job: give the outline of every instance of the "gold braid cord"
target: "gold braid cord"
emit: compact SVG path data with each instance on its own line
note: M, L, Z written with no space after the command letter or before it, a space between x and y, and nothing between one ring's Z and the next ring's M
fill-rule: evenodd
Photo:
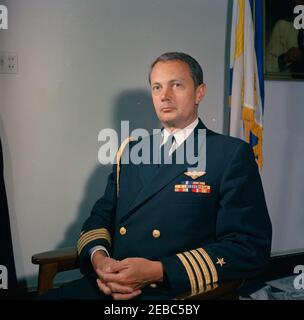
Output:
M128 137L128 138L124 140L122 144L120 146L118 150L116 155L117 173L116 181L117 183L117 197L119 193L119 188L120 170L120 162L123 152L125 148L131 141L135 141L135 138L131 137Z

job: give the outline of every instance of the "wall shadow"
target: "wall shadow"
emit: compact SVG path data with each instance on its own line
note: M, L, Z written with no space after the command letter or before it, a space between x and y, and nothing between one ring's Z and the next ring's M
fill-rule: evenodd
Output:
M112 107L113 113L112 123L107 127L111 127L118 132L120 138L121 130L120 131L121 121L130 121L130 134L134 128L142 128L148 130L151 134L153 128L159 128L160 126L159 122L155 114L150 92L144 89L135 89L133 90L127 90L120 93L114 99ZM84 222L89 216L94 203L103 195L106 185L107 180L112 168L110 165L106 166L98 164L92 171L86 182L82 198L76 214L76 219L68 227L63 237L63 240L58 244L57 248L62 248L71 246L75 246L82 226ZM55 282L59 283L67 281L79 275L78 273L68 275L66 273L56 277Z
M130 132L137 128L143 128L152 133L153 128L159 128L160 124L158 119L155 113L153 104L150 92L147 90L138 88L140 89L129 90L121 92L114 100L113 113L113 122L116 130L120 133L120 121L130 121Z

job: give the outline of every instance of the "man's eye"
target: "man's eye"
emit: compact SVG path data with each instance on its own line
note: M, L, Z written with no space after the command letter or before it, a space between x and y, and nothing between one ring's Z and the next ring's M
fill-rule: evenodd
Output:
M153 86L152 89L154 91L159 91L160 90L160 86Z
M180 87L182 85L179 83L174 83L173 86L176 87Z

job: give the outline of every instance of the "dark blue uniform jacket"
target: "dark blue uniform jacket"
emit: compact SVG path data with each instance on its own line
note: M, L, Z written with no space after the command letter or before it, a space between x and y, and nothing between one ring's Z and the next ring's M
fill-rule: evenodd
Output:
M92 272L89 254L89 250L98 244L104 246L113 258L120 260L129 257L141 257L162 262L165 273L165 287L172 296L189 291L194 294L201 290L205 290L223 281L251 277L260 272L269 259L271 247L271 226L259 172L251 147L246 143L238 139L218 134L207 129L201 121L192 133L196 142L198 129L206 129L206 161L205 174L195 179L184 174L192 167L188 163L167 165L121 164L119 175L119 193L117 185L117 165L113 166L104 195L94 205L91 215L84 224L78 243L78 248L82 273ZM193 186L193 182L205 187L199 193L183 187L187 183ZM131 142L123 153L130 152L137 142Z

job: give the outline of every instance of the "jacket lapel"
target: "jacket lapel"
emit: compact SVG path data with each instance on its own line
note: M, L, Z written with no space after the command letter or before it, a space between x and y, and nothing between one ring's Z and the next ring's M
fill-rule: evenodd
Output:
M158 134L150 136L149 138L150 158L150 164L141 164L137 166L139 170L139 174L141 178L142 185L145 186L151 182L151 181L158 171L158 166L156 162L155 164L156 160L160 157L160 148L159 148L161 141L161 133L158 133ZM153 140L155 145L154 150L154 158L156 159L153 159Z
M142 165L138 166L139 172L142 180L141 182L143 187L137 194L126 212L124 219L131 214L133 210L151 198L171 182L178 176L183 173L187 171L188 168L191 167L185 160L183 164L179 164L163 165L158 168L157 165ZM197 146L198 132L199 129L207 129L199 118L199 123L192 133L194 136L194 145ZM196 147L195 151L195 155L198 156L198 150ZM200 148L200 146L197 147Z
M160 146L161 137L161 133L154 135L148 137L146 141L142 141L142 148L145 149L144 144L147 143L149 144L150 152L150 164L132 164L132 160L129 166L128 173L129 181L126 192L120 194L120 200L124 209L123 217L130 210L128 209L132 204L138 197L142 190L150 183L153 178L157 173L159 169L157 163L153 164L153 138L156 145ZM155 159L158 159L159 155L159 148L156 148L156 152Z

